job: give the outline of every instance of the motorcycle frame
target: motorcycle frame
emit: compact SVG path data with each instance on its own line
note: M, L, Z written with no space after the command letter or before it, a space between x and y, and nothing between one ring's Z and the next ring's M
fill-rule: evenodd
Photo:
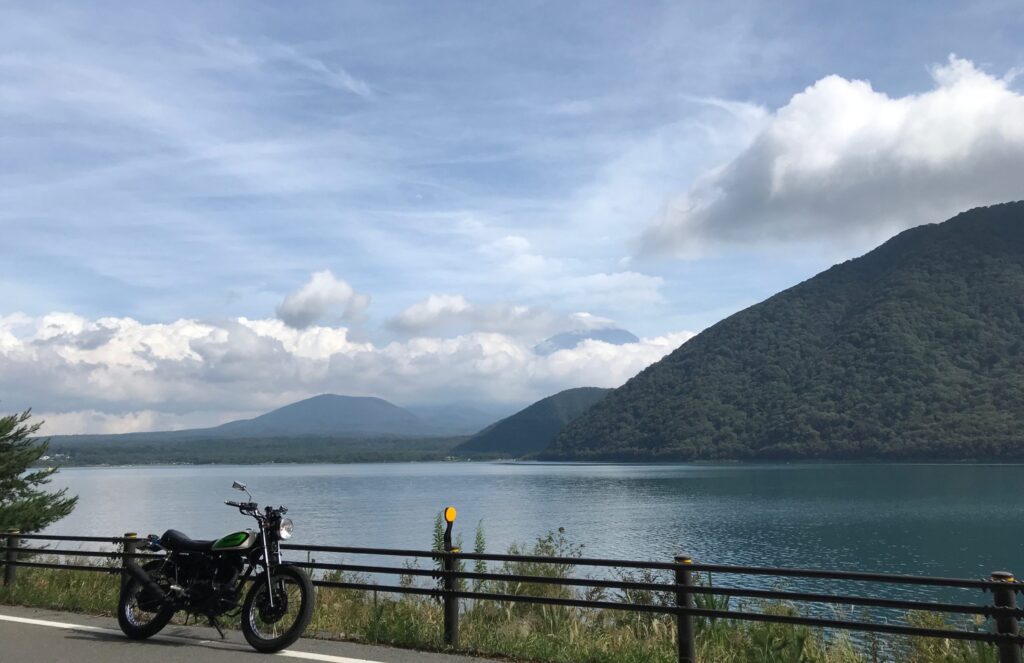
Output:
M153 536L140 548L152 551L162 551L166 554L160 561L162 571L169 562L174 570L175 584L182 582L179 576L181 565L177 560L187 555L197 555L214 561L219 557L234 555L243 557L243 571L235 576L230 582L234 590L240 590L251 577L266 574L269 605L274 608L272 577L274 569L283 564L278 538L269 536L271 527L279 526L282 514L288 512L282 506L275 510L270 507L266 507L265 513L260 513L253 502L246 505L240 505L239 512L257 519L260 543L245 551L196 551L180 552L169 549L161 545ZM169 595L161 591L165 600L177 611L210 617L222 614L239 607L239 602L226 609L214 612L200 610L187 596L177 595ZM135 577L148 576L137 564L129 563L138 570L129 569ZM236 591L240 597L242 591Z

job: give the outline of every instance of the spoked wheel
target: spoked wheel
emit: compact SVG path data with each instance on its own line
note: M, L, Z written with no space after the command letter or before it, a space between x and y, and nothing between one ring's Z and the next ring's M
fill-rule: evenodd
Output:
M123 585L120 593L117 617L119 626L126 636L132 639L147 639L162 630L171 619L175 611L172 607L165 605L136 579L129 576ZM158 561L151 561L142 567L165 592L169 589L170 583L163 570L164 564Z
M314 588L307 574L297 567L284 565L274 569L270 584L273 588L273 592L268 591L268 585L265 573L256 577L243 605L241 620L241 626L245 639L256 650L262 652L276 652L294 643L303 633L311 620L314 601Z

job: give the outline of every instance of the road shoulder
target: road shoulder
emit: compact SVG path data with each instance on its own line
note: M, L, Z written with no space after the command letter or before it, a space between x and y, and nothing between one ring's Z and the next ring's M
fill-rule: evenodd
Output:
M136 663L143 657L153 657L164 662L202 663L238 660L243 655L258 655L245 643L239 632L227 632L223 641L213 628L202 626L169 626L151 640L131 641L124 637L114 618L0 604L0 660L39 663L74 660L80 663L117 663L121 661ZM303 638L285 652L280 658L321 661L328 663L498 663L490 659L426 652L321 639Z

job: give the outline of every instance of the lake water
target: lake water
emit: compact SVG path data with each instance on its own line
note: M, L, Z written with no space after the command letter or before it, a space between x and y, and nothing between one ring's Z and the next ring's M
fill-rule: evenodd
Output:
M429 548L435 515L449 503L459 508L456 529L471 549L476 525L482 520L490 552L504 552L512 542L527 542L559 526L591 556L666 560L683 550L698 562L875 571L981 578L993 570L1008 569L1024 574L1024 500L1021 495L1024 465L603 465L503 463L388 464L64 468L53 481L81 497L75 512L50 530L70 534L115 535L130 531L159 533L172 526L196 538L213 538L251 523L221 501L240 497L229 488L233 479L246 483L258 503L285 504L296 525L295 542L374 547ZM909 588L889 595L924 596L929 590ZM787 581L786 587L802 586L801 581Z

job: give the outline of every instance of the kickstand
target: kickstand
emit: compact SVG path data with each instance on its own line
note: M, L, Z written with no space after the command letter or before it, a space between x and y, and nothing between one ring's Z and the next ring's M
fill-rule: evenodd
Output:
M209 625L213 626L218 632L221 638L221 639L225 639L225 635L220 625L218 620L214 617L209 617Z

